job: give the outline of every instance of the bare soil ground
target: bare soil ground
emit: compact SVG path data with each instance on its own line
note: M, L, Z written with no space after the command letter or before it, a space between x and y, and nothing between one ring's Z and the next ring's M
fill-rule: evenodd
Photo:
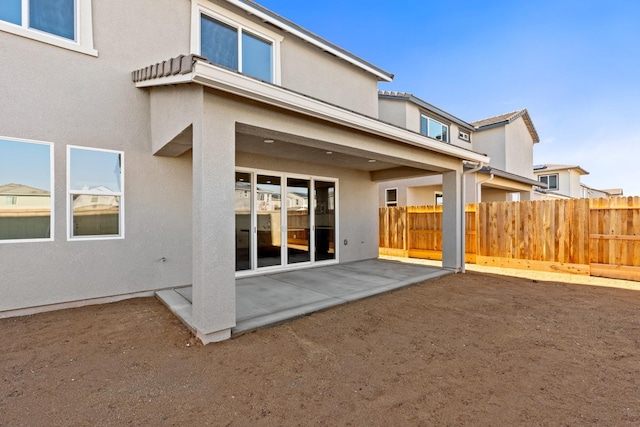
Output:
M77 425L353 426L524 425L567 425L640 426L640 292L631 290L578 285L471 272L437 279L394 292L334 308L269 329L249 333L223 343L200 346L178 320L155 299L149 298L0 320L0 426Z

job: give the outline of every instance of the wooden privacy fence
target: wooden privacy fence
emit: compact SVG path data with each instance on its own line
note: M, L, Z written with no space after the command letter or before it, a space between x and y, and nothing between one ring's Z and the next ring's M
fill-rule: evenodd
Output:
M466 257L467 262L492 266L562 272L635 280L640 280L640 197L604 199L584 199L467 204L465 213ZM379 245L381 254L430 259L441 259L442 243L442 206L415 206L411 207L393 207L380 209Z

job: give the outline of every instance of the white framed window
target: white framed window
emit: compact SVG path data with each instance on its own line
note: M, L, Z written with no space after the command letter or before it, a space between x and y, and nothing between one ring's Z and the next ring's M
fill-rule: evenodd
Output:
M388 188L386 189L385 190L385 206L389 207L398 206L398 189L396 188Z
M94 56L99 55L93 46L92 13L92 0L0 0L0 30L63 48Z
M460 129L458 138L464 141L469 142L471 137L469 132L463 131L461 130Z
M68 240L87 240L124 238L124 152L76 146L67 146L67 208Z
M54 239L53 227L54 221L53 201L54 176L53 143L17 139L6 137L0 137L0 243L50 241Z
M438 206L443 204L443 193L441 192L435 192L434 198L434 202L435 206Z
M558 174L550 174L546 175L540 175L539 177L539 181L543 183L547 184L547 189L550 190L558 190L559 188L559 181Z
M205 57L210 62L258 79L271 83L280 84L280 44L283 38L275 32L259 27L248 19L234 14L214 4L200 0L192 0L192 53Z
M440 141L444 142L448 142L449 127L446 125L436 120L421 114L421 134Z

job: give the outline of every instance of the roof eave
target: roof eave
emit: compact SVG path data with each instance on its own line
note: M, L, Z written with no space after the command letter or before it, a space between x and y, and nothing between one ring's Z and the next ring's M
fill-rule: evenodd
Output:
M432 140L417 133L384 122L380 120L338 107L308 96L219 67L193 56L192 68L190 72L165 77L145 79L137 82L135 76L139 74L140 70L133 73L136 86L140 88L188 83L196 83L236 95L347 127L407 144L427 149L431 151L469 161L488 163L491 159L486 155L452 145Z
M279 15L250 0L225 0L229 3L267 22L276 26L289 33L294 35L307 42L372 74L376 76L379 81L389 82L393 81L394 75L366 61L359 57L311 32Z
M484 173L493 174L500 177L524 184L542 188L547 188L547 185L539 181L531 179L530 178L515 174L498 169L494 168L490 166L485 166L480 172Z
M394 100L411 102L422 108L426 109L470 131L475 131L476 129L472 125L433 105L419 98L412 94L404 93L393 93L386 91L379 91L378 97L381 98Z

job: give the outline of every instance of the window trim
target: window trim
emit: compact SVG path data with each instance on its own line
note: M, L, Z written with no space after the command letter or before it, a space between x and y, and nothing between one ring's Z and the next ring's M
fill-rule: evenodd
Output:
M398 205L398 189L399 188L396 187L392 188L385 188L385 207L397 207ZM395 191L396 196L396 200L394 201L390 201L389 199L389 195L390 191Z
M71 40L39 30L35 29L29 27L28 19L24 19L24 14L28 9L28 0L22 0L22 15L23 13L22 25L18 25L5 21L0 20L0 31L2 31L38 41L44 43L77 52L96 57L98 56L98 51L94 49L93 35L92 4L92 0L74 0L75 9L74 24L75 40Z
M471 133L466 131L460 130L459 131L458 139L459 139L466 142L471 142Z
M443 192L441 191L435 191L434 194L434 206L442 206L443 204L444 197L443 196ZM441 201L441 203L438 203L438 199L442 200Z
M4 140L16 142L28 143L49 146L50 168L50 234L49 238L23 239L18 239L0 240L0 244L9 243L21 243L44 242L50 242L54 241L55 225L55 184L54 180L55 176L54 169L55 162L54 161L54 144L51 142L18 138L0 136L0 140Z
M280 45L284 38L280 35L268 29L258 26L250 20L235 14L215 4L201 0L191 0L192 9L191 18L191 53L197 55L201 55L201 15L203 14L213 19L233 27L237 30L239 47L238 58L239 63L237 68L242 69L242 34L245 32L255 37L261 38L268 42L272 42L272 73L273 79L272 84L281 85ZM256 78L241 72L243 71L237 70L241 75L254 79Z
M421 122L421 127L420 132L422 135L439 142L450 143L450 126L423 113L421 113L421 119L423 118L427 119L426 128L422 134L422 119ZM440 140L428 135L429 131L429 121L437 123L447 129L447 136L446 140Z
M67 186L66 190L67 196L67 241L84 241L107 240L121 240L125 238L125 165L125 154L123 151L73 145L67 145L66 155L67 153L66 172ZM77 149L113 153L118 153L121 157L121 191L108 194L88 191L71 190L71 159L70 155L71 149ZM72 236L73 222L73 195L96 195L100 196L109 195L119 197L119 216L118 221L119 231L119 235L107 235L77 236Z
M551 191L555 191L559 190L559 176L558 172L553 174L542 174L538 176L538 181L543 183L542 178L545 177L547 178L547 183L546 181L547 186L547 190ZM549 180L548 178L553 176L557 177L556 178L556 186L553 188L549 186Z

